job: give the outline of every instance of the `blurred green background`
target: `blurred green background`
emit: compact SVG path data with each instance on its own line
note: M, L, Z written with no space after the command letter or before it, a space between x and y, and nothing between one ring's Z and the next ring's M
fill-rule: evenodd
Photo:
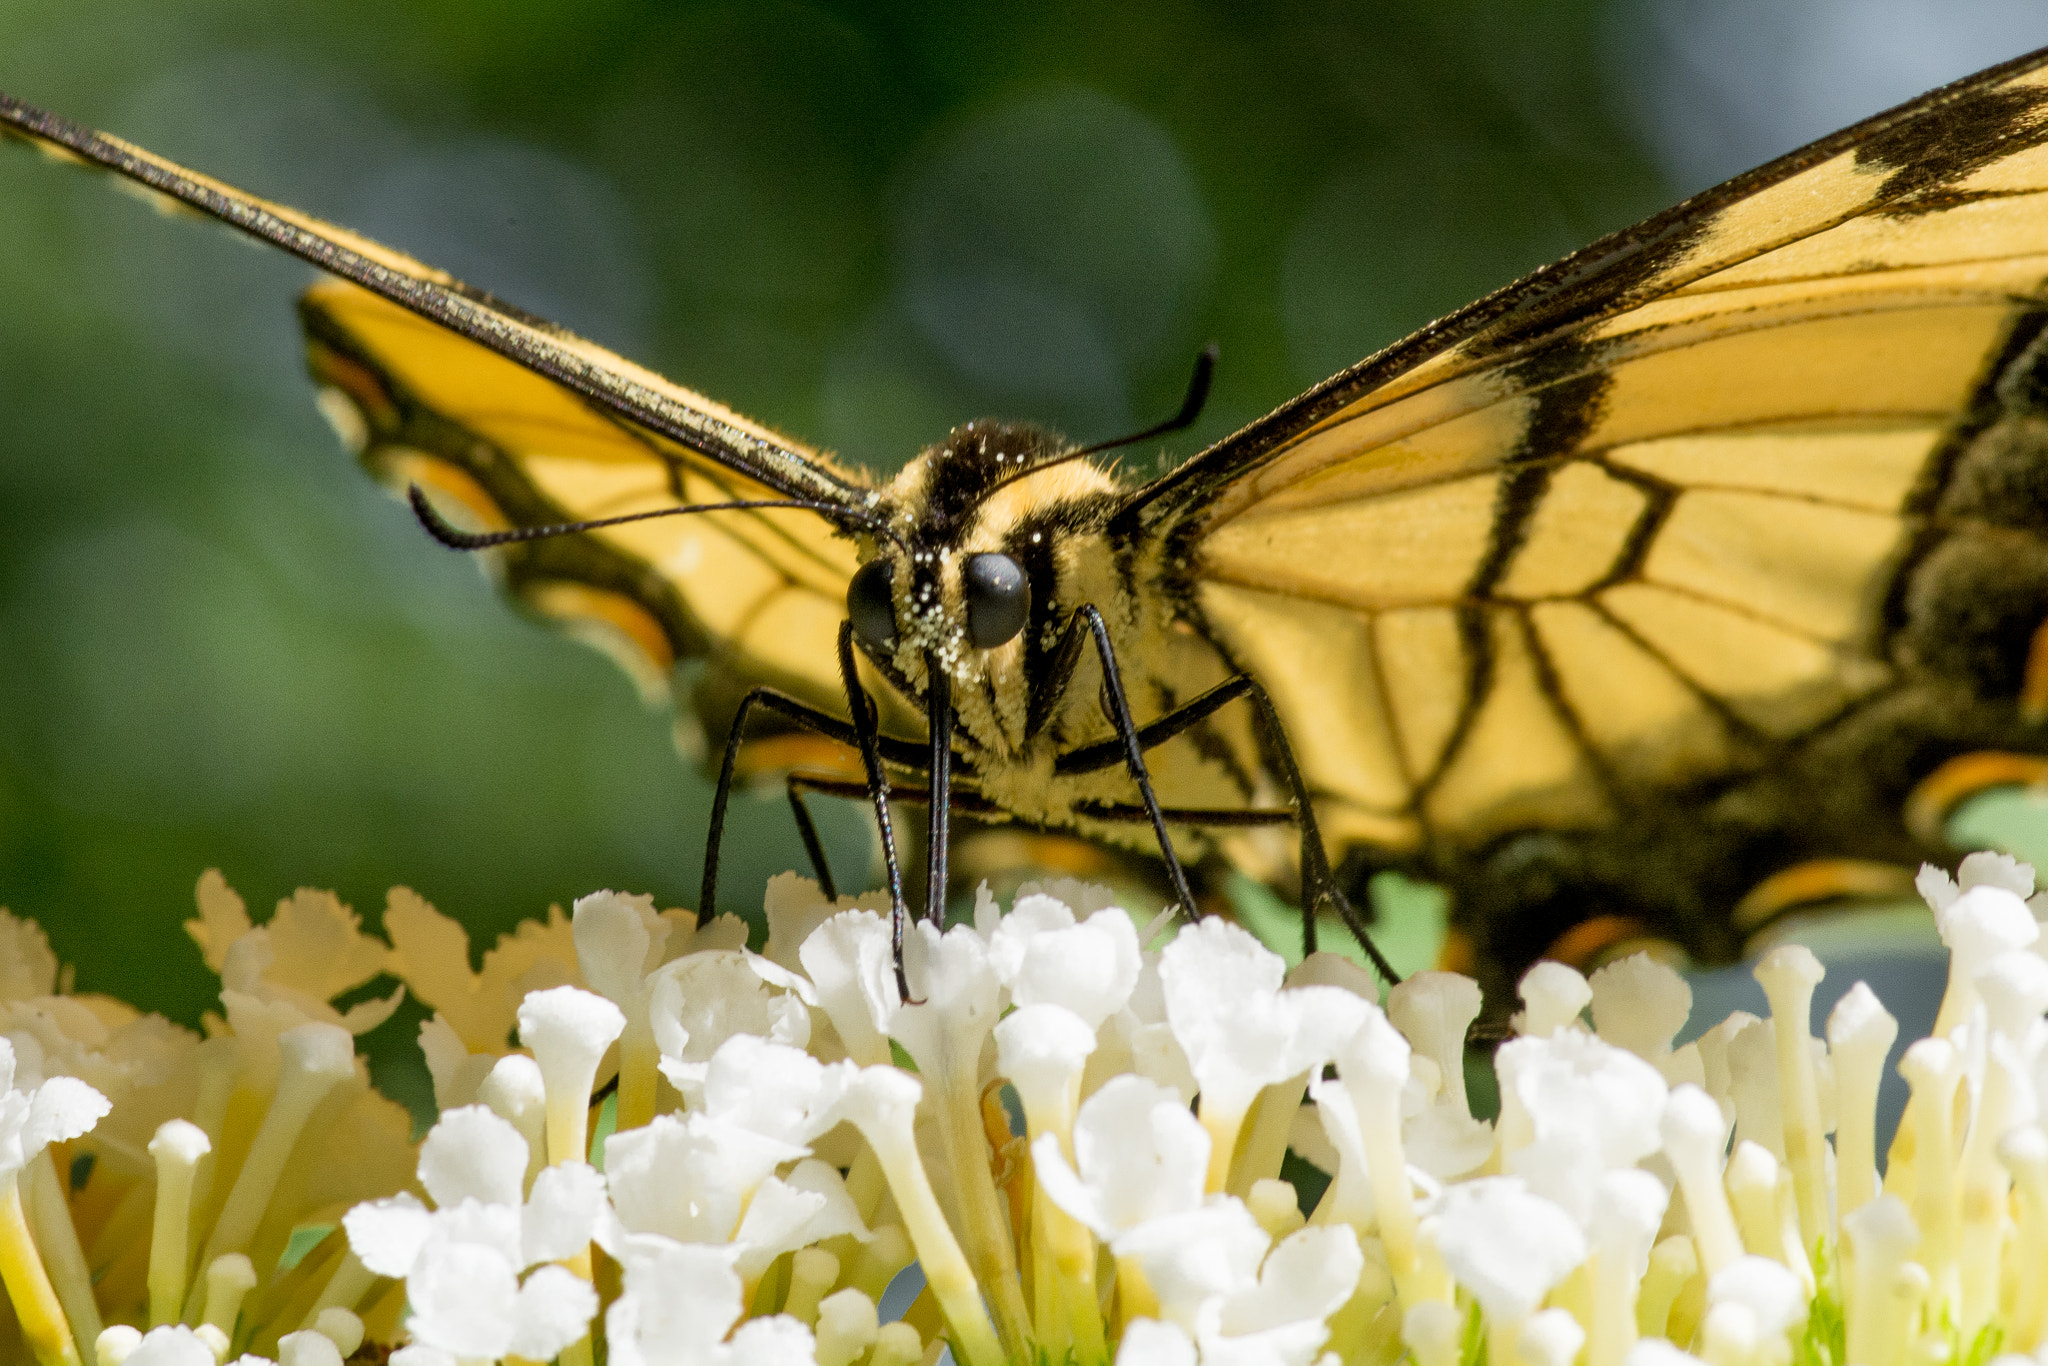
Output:
M1170 448L1179 458L1437 314L1711 182L1923 88L2048 41L2048 5L2027 0L1374 0L1370 3L702 4L448 0L281 6L245 0L0 0L0 87L257 191L371 232L799 436L886 470L960 420L998 414L1101 439L1170 412L1198 346L1217 338L1224 358L1209 412ZM709 790L611 665L505 610L472 565L435 547L356 470L313 412L290 307L308 269L192 222L165 220L96 181L13 152L0 157L0 902L42 921L79 982L191 1022L212 989L179 925L200 870L218 865L259 913L300 884L332 888L374 920L388 885L408 883L487 939L552 902L611 885L692 904ZM762 880L800 860L780 797L741 802L725 904L757 904ZM867 857L859 813L824 813L841 867Z

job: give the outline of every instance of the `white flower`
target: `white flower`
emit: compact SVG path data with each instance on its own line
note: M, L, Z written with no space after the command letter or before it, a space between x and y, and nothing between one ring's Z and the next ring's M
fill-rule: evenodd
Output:
M430 1210L408 1194L358 1205L343 1220L352 1250L370 1272L405 1279L413 1343L464 1359L515 1355L545 1360L581 1337L598 1306L590 1284L561 1267L545 1266L520 1279L536 1263L576 1255L596 1236L606 1216L604 1179L584 1164L559 1164L539 1174L523 1204L521 1189L529 1161L526 1143L513 1125L479 1105L444 1114L423 1144L418 1175L437 1208Z
M17 1174L50 1143L67 1141L91 1131L112 1107L106 1097L83 1081L65 1075L32 1080L26 1089L16 1089L16 1054L12 1042L0 1035L0 1127L0 1179Z
M1525 1178L1531 1190L1560 1204L1583 1223L1588 1216L1594 1188L1604 1172L1632 1166L1662 1146L1659 1126L1668 1089L1656 1069L1636 1055L1581 1031L1561 1029L1546 1038L1526 1037L1502 1045L1502 1053L1514 1052L1502 1070L1511 1074L1514 1093L1533 1128L1531 1142L1509 1155L1508 1170Z
M1019 896L1010 913L995 923L988 938L991 964L1016 1005L1051 1004L1067 1007L1093 1030L1126 1004L1140 972L1141 956L1135 927L1126 913L1116 907L1104 908L1077 925L1074 910L1049 895Z
M889 1064L891 1057L887 1035L870 1006L865 983L891 968L890 928L885 917L873 911L856 909L834 914L802 941L796 953L814 988L820 1008L828 1015L849 1057L862 1066Z
M1042 1135L1031 1149L1040 1187L1055 1203L1107 1241L1148 1221L1195 1210L1202 1203L1204 1175L1210 1158L1210 1137L1174 1090L1129 1074L1112 1079L1081 1105L1073 1128L1074 1166L1068 1164L1054 1135Z
M742 1311L742 1281L723 1248L666 1242L626 1262L623 1291L606 1314L607 1341L613 1366L814 1366L814 1337L807 1327L786 1315L752 1320L731 1332Z
M1521 1180L1509 1176L1474 1180L1446 1189L1438 1206L1436 1243L1445 1263L1457 1281L1471 1291L1490 1322L1509 1325L1529 1316L1553 1286L1585 1260L1588 1248L1576 1222L1554 1202L1529 1192Z
M728 1040L749 1037L803 1049L810 1038L810 1013L802 997L811 991L810 984L765 959L742 950L695 953L663 965L648 977L650 1026L661 1054L660 1071L687 1099L696 1100L707 1062Z

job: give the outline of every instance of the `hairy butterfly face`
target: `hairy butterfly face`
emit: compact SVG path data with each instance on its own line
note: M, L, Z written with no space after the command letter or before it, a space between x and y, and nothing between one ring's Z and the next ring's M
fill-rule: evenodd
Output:
M847 613L862 651L911 697L922 696L930 668L944 669L952 679L962 726L987 750L1012 750L1025 739L1029 676L1074 607L1075 565L1090 526L1097 526L1112 504L1113 482L1083 461L1061 461L1063 442L1038 429L979 421L959 428L911 462L883 494L890 524L901 540L882 538L848 584Z

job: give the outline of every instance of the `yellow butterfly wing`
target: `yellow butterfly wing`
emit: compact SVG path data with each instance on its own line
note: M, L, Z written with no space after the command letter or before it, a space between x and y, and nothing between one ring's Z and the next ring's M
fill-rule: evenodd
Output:
M400 492L417 482L454 518L478 529L557 524L691 503L795 499L823 511L764 510L691 514L512 546L493 553L507 585L523 602L617 657L650 696L666 691L680 661L704 661L685 678L687 708L719 739L746 688L764 683L844 715L834 644L857 554L836 511L856 515L871 496L867 479L625 359L351 231L254 196L6 96L0 96L0 130L61 159L114 173L116 184L167 209L207 216L284 249L341 278L314 285L302 302L310 365L323 388L322 408L370 467ZM791 737L756 758L777 767L835 748ZM887 721L908 713L894 700L883 702Z
M398 493L419 484L453 520L475 531L604 518L683 505L775 499L779 492L631 422L605 414L523 366L347 283L325 282L311 288L301 302L310 369L322 387L321 405L373 472ZM664 517L509 546L492 553L505 586L522 602L618 659L651 699L666 695L679 661L703 660L687 681L688 709L721 737L745 689L766 683L832 712L845 712L836 669L836 637L856 556L854 543L813 513L770 508Z
M1609 937L1654 932L1718 959L1740 948L1728 911L1752 885L1802 856L1911 861L1931 832L1904 824L1911 784L1967 752L2048 748L2048 406L2048 342L2048 54L2035 54L1877 117L1571 256L1338 376L1136 494L1133 507L1184 570L1176 592L1209 640L1268 687L1294 740L1332 845L1446 880L1480 957L1512 969L1606 911ZM1836 865L1853 884L1867 864Z

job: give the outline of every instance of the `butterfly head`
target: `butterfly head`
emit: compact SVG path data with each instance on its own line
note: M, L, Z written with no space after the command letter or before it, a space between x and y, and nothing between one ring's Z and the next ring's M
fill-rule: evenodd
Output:
M1086 461L1070 459L1067 443L1041 429L978 421L958 428L907 466L883 494L893 536L876 537L874 552L849 583L847 610L860 646L900 685L920 693L929 668L945 668L955 681L963 725L1021 739L1025 666L1045 623L1055 620L1064 596L1063 533L1074 524L1076 502L1107 504L1114 481Z

